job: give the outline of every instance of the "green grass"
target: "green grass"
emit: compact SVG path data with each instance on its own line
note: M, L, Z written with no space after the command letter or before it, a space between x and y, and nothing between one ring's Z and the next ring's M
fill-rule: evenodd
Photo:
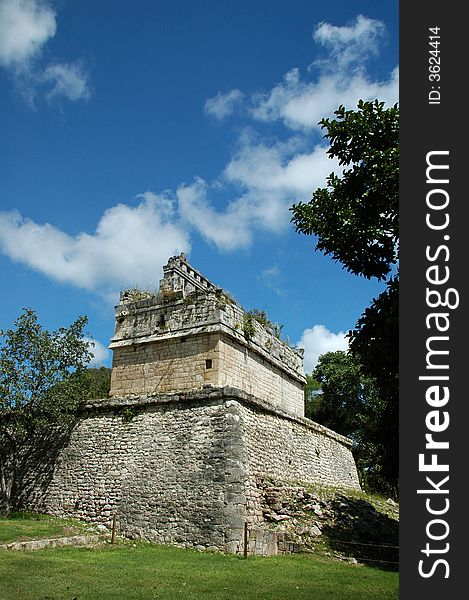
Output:
M398 573L368 567L348 564L310 555L286 555L267 558L255 557L243 558L146 544L121 543L114 546L106 545L99 549L77 548L70 547L37 551L0 551L0 600L96 600L105 599L126 600L173 599L260 600L274 599L331 600L382 600L398 598Z
M86 530L86 526L78 521L64 519L60 519L47 515L42 515L22 512L14 513L8 518L0 517L0 544L4 544L16 541L22 541L34 539L49 538L53 538L80 534Z
M167 547L118 539L115 545L105 543L95 548L71 547L33 551L0 550L0 600L179 600L273 600L286 598L293 600L389 600L398 598L398 574L395 572L341 562L328 557L308 554L283 555L269 558L232 556ZM67 535L85 530L87 524L48 516L21 513L0 519L0 536L3 541Z

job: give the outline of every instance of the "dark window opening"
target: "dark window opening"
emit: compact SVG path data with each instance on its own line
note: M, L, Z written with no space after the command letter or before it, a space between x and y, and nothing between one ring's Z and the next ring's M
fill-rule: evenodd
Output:
M205 365L206 369L212 369L212 359L206 359L205 361Z
M166 319L164 314L159 315L156 325L158 325L157 326L155 330L155 333L157 333L161 330L165 328L166 324Z

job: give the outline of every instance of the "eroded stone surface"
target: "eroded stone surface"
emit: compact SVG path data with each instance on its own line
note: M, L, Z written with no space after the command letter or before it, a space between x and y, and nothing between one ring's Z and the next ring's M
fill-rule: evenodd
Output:
M190 266L183 255L168 260L158 294L133 290L123 291L116 313L115 333L110 345L114 353L110 398L89 402L66 444L32 447L16 498L18 507L77 518L109 528L115 515L119 531L128 537L188 547L215 549L225 552L243 552L245 522L254 530L264 522L263 481L271 477L281 482L308 482L354 489L360 488L349 439L304 418L303 353L280 340L271 326L248 318L239 305ZM273 540L268 533L259 533L251 539L251 551L262 554L272 552Z
M111 385L111 396L137 395L196 389L208 384L216 386L231 386L243 390L296 415L304 416L304 388L303 351L292 347L280 339L267 321L263 325L248 315L222 290L211 283L190 265L183 255L171 258L165 268L158 294L144 294L140 300L134 289L122 293L120 303L116 308L115 332L110 345L113 352L113 365Z
M60 452L47 485L41 485L35 470L24 482L25 507L61 516L69 516L110 527L115 513L120 532L128 537L188 547L215 547L224 552L242 552L244 522L254 525L263 521L262 488L258 483L270 475L284 482L295 480L359 488L349 440L306 419L280 412L267 403L232 388L218 388L189 393L127 399L111 399L91 402L65 448Z

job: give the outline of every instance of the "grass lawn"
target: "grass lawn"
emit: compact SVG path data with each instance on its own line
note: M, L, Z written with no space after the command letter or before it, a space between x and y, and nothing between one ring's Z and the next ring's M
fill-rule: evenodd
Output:
M0 544L5 544L16 541L22 541L34 539L53 538L83 534L86 530L86 525L78 521L65 519L59 519L52 516L20 512L22 513L14 513L8 518L0 518Z
M32 551L0 550L0 600L150 600L154 599L177 600L238 600L296 599L321 600L377 600L398 599L398 573L365 566L341 562L328 557L309 554L283 555L269 558L232 556L167 547L118 539L115 545L106 543L96 548L70 547ZM81 523L46 516L22 514L6 519L0 517L0 538L3 543L20 539L35 539L82 533L86 526Z
M338 562L331 559L309 555L287 555L267 558L257 557L242 558L145 544L125 544L94 549L70 547L37 551L0 551L0 600L88 600L111 599L133 600L166 599L232 599L266 600L270 599L349 600L398 599L398 573Z

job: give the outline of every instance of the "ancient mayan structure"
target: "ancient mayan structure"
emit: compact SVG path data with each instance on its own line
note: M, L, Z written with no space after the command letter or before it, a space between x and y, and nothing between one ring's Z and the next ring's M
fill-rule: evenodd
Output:
M132 290L122 291L115 315L115 332L110 344L113 360L110 398L90 402L66 444L59 449L52 469L36 469L33 477L25 478L21 498L23 507L108 525L115 514L120 532L128 536L159 542L235 553L243 551L244 525L247 521L253 534L251 551L262 554L276 552L259 533L263 523L261 484L266 481L316 483L354 489L360 489L350 440L304 417L304 391L303 352L280 340L277 331L265 318L255 318L189 264L184 255L169 258L157 294Z
M116 328L110 346L113 351L111 397L153 394L229 386L243 391L296 416L304 416L304 392L303 351L291 347L280 340L265 318L265 326L249 315L220 288L215 286L189 264L185 255L170 258L164 269L164 277L161 281L158 295L149 295L138 300L128 291L121 294L121 300L116 310Z

